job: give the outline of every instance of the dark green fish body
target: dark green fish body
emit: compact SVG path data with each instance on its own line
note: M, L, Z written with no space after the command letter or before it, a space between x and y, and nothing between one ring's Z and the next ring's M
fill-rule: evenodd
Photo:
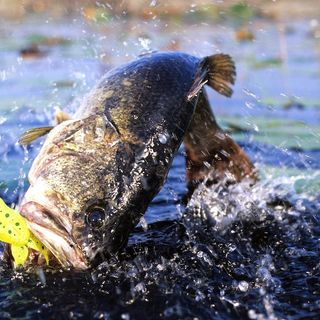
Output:
M109 72L89 95L74 117L81 118L99 114L103 116L107 126L114 131L115 151L113 160L102 174L101 179L105 181L106 193L109 193L108 199L112 201L112 211L124 212L123 225L115 236L115 242L119 242L119 238L124 238L120 246L127 241L130 232L137 223L146 210L153 197L157 194L164 182L174 156L182 141L195 109L195 101L189 102L186 97L193 83L194 76L200 60L196 58L185 54L160 53L151 55L146 55L135 61ZM119 244L111 241L109 251L116 251Z
M187 95L193 83L194 78L200 59L186 54L168 53L159 53L144 56L135 61L109 72L92 91L76 114L74 118L85 118L94 115L102 115L108 127L114 130L115 137L123 148L124 154L119 150L118 157L123 159L110 168L112 173L118 169L119 175L114 183L124 184L123 188L118 188L118 199L122 198L121 202L130 197L123 192L124 185L142 189L138 192L148 205L151 199L159 190L163 183L173 158L183 139L194 112L196 103L196 99L189 101ZM120 162L123 166L119 167Z
M218 148L208 148L208 142L199 152L193 132L198 131L206 135L199 127L204 126L210 129L213 141L216 133L222 133L207 105L207 99L201 89L205 82L226 96L231 94L228 84L233 82L234 68L229 56L219 55L201 59L182 53L154 53L143 56L132 62L110 71L88 95L72 120L66 120L54 128L49 134L29 173L30 186L21 205L21 212L27 218L30 229L48 248L63 266L71 266L78 269L84 269L108 257L126 244L129 235L164 182L175 154L184 139L186 144L189 182L201 181L206 173L202 165L215 156L223 146L222 140L232 144L231 153L240 154L241 149L229 138L219 138L220 143L213 142ZM195 110L209 112L207 120L200 124L197 117L193 117ZM241 169L243 176L251 174L252 166L249 160L241 154L247 165ZM234 162L229 160L235 156L231 155L222 161L231 168Z

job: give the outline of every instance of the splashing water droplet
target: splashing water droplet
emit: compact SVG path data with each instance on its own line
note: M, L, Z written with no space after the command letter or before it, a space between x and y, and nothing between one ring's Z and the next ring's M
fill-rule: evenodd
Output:
M253 104L255 103L249 102L245 102L246 107L249 109L253 109L255 105Z
M148 224L145 218L143 216L140 220L141 227L142 227L144 231L147 231L148 229Z
M0 125L1 125L6 122L7 118L6 117L0 116Z
M43 270L43 268L37 268L37 271L36 269L40 282L43 284L41 285L46 285L46 278L45 274Z
M159 134L159 140L161 144L166 144L168 140L168 138L166 134Z
M145 37L139 37L138 39L140 43L144 50L149 51L151 50L150 46L151 44L151 40L149 38Z
M259 128L256 124L252 124L254 131L259 132Z
M244 90L243 88L243 91L246 95L251 97L257 101L260 102L261 100L258 96L249 90L245 88Z
M121 314L121 319L126 320L130 320L130 315L127 313L123 313L125 314Z
M7 78L7 74L5 70L1 70L3 71L0 71L0 79L1 81L5 81Z
M249 319L257 319L258 316L256 312L254 312L256 311L252 309L248 311L248 315Z
M152 0L150 3L151 8L152 7L155 7L157 3L157 0Z

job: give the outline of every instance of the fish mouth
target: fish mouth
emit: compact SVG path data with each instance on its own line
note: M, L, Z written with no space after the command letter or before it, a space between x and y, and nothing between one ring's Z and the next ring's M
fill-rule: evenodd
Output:
M72 226L68 218L61 212L60 213L58 208L50 206L51 210L47 210L48 207L34 200L30 196L33 192L29 189L20 207L20 212L26 219L31 232L42 242L64 268L72 268L78 270L85 270L89 268L89 266L87 258L71 235Z

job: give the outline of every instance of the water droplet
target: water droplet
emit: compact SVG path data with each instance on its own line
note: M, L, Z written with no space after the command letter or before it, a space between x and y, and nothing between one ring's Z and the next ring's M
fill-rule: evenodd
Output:
M126 320L130 320L130 315L127 313L123 313L125 314L121 314L121 319Z
M7 74L5 70L1 70L3 71L0 71L0 79L1 81L5 81L7 78Z
M163 134L159 134L159 140L161 144L166 144L168 140L168 139L167 135Z
M7 121L7 118L3 116L0 116L0 125L4 124L3 123Z
M144 50L148 51L152 50L150 49L151 41L149 38L145 37L139 37L138 39L140 43Z
M37 268L37 272L39 279L42 284L42 285L46 285L46 279L45 274L43 270L43 268Z
M163 271L165 269L164 265L160 264L158 264L157 267L158 271Z
M135 289L136 292L142 292L142 293L146 292L146 288L144 283L142 282L141 282L137 284L134 289Z
M143 217L141 217L140 222L138 223L140 223L142 228L143 228L144 231L147 231L148 229L148 224L145 218Z
M151 8L152 7L156 6L157 2L156 0L152 0L150 3Z
M259 128L256 124L252 124L254 131L259 132Z
M245 102L246 107L249 109L253 109L255 105L253 104L255 103L249 102Z
M310 25L312 28L316 28L319 24L319 23L317 19L314 19L310 20Z
M248 89L244 88L246 89L243 89L244 94L246 94L246 95L251 97L257 101L260 102L260 101L259 97L252 92Z
M259 294L262 296L264 296L266 293L266 289L263 287L262 286L259 290Z
M240 291L245 292L248 290L249 286L248 282L244 281L240 281L238 285L238 287Z
M248 315L249 319L257 319L257 315L255 311L256 310L252 310L252 309L248 311Z

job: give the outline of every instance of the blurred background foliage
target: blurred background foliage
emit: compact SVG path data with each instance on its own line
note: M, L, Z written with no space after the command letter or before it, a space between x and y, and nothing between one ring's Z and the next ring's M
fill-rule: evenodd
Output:
M55 18L76 13L82 10L84 15L91 19L100 20L115 15L126 13L127 15L152 19L155 14L165 18L169 18L175 16L191 16L199 18L216 19L223 18L223 16L229 16L242 22L251 18L256 15L277 19L288 17L293 18L310 16L314 15L315 10L319 10L320 4L318 0L250 0L246 1L228 0L196 0L192 1L178 0L173 1L167 0L125 0L119 1L115 0L105 1L79 0L70 0L66 1L60 0L10 0L10 4L7 0L0 0L0 16L13 19L19 19L23 17L27 14L37 14L50 13L50 16Z

